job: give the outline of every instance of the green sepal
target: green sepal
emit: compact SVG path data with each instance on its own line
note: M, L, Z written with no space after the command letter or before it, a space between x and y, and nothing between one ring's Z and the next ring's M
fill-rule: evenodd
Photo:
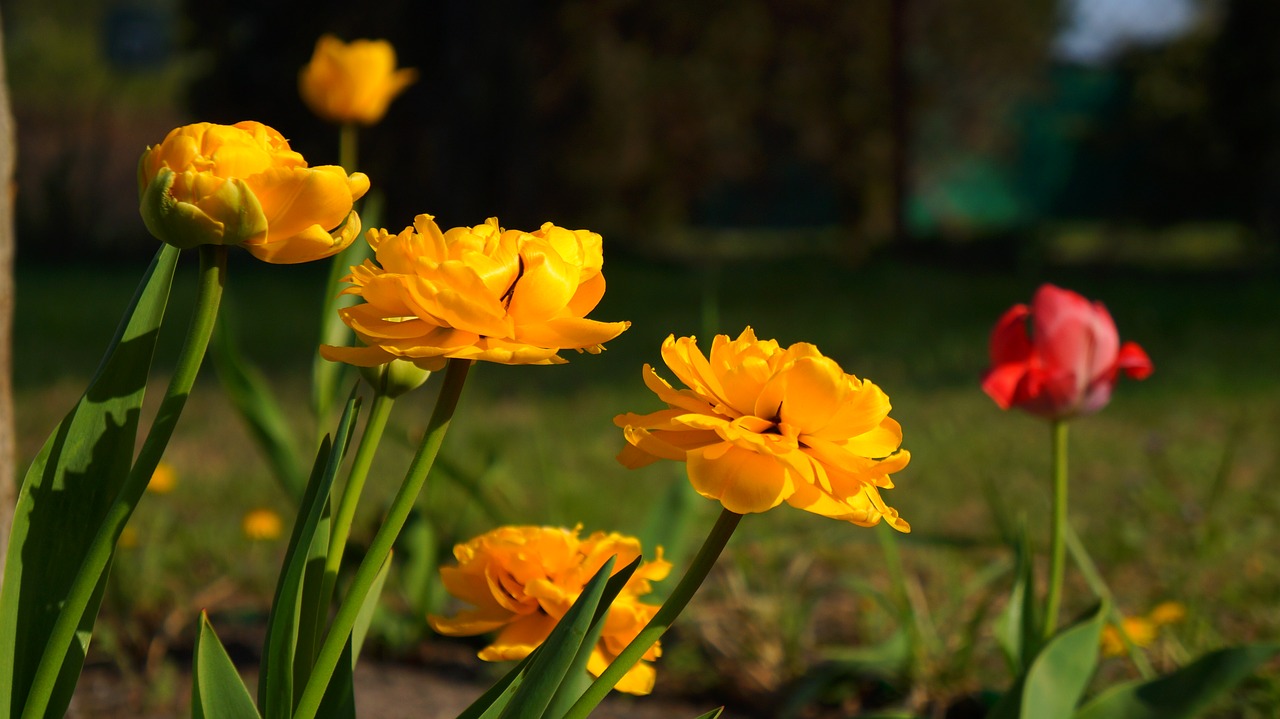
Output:
M202 611L193 652L191 714L193 719L261 719L247 688L222 644L213 629L206 613Z
M199 200L200 205L178 200L171 193L178 174L169 168L163 166L141 194L140 213L149 232L162 242L185 250L202 245L238 246L249 240L264 236L268 230L267 218L257 197L241 178L226 178L214 193Z

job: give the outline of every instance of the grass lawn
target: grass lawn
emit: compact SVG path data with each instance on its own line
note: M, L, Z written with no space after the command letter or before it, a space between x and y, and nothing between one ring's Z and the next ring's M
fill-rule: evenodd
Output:
M914 527L889 545L880 533L786 508L745 519L710 584L694 602L659 669L659 680L759 701L778 696L824 657L889 638L896 625L878 598L891 593L886 552L899 551L923 649L914 678L884 683L885 691L919 705L1004 687L1009 679L989 630L1010 583L1000 527L1024 523L1041 546L1048 535L1048 427L1028 415L1001 412L978 388L988 333L998 315L1046 279L1107 303L1124 338L1143 344L1157 370L1146 382L1122 381L1108 409L1071 425L1071 519L1125 613L1143 614L1160 601L1176 600L1188 606L1188 619L1167 629L1149 651L1157 667L1169 668L1220 644L1280 638L1280 495L1272 485L1280 476L1280 334L1276 325L1280 283L1266 274L1162 274L1129 269L1047 271L1043 275L881 258L851 269L820 259L730 263L718 271L720 330L734 335L750 324L761 338L812 342L853 374L874 380L889 394L914 459L884 496ZM593 318L634 323L602 356L569 355L569 365L550 367L477 366L443 452L464 482L438 481L428 490L427 509L446 544L486 531L498 521L571 525L663 537L677 568L709 527L719 506L696 497L673 462L628 472L612 459L623 439L610 420L616 413L659 408L639 376L642 363L660 363L658 347L667 335L699 332L705 271L629 258L607 258L609 290ZM122 652L136 655L168 618L194 618L193 594L231 611L266 607L283 544L252 543L240 535L239 518L250 508L267 505L287 514L289 505L206 368L168 453L180 479L172 494L146 497L134 518L139 545L121 552L106 616ZM20 452L28 459L84 387L143 268L137 266L19 266L14 354ZM234 317L241 344L300 422L306 424L306 393L323 267L263 267L234 252L225 315ZM430 389L400 399L362 511L364 538L399 478L430 411ZM1280 684L1271 673L1237 693L1222 716L1273 716L1280 708ZM185 317L194 277L194 257L184 257L171 312ZM1067 615L1093 601L1083 580L1071 569L1066 604ZM162 337L158 371L171 365L179 336ZM1100 682L1130 676L1127 663L1107 660ZM654 515L680 518L666 535L653 530ZM480 482L481 504L461 487ZM177 621L174 642L194 623ZM675 509L661 510L675 485ZM981 611L980 631L965 627Z

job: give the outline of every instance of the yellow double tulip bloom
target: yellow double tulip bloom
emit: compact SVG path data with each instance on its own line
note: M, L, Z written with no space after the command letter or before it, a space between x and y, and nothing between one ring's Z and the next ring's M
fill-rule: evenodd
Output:
M580 539L578 529L530 526L505 526L454 547L457 565L441 568L441 582L452 595L474 606L452 617L428 616L431 627L444 635L463 636L499 631L497 638L478 653L484 661L509 661L523 659L545 640L583 590L587 582L616 554L615 573L642 554L638 539L614 533L597 532ZM608 610L600 637L588 661L587 670L597 677L637 635L659 609L638 599L651 591L651 582L663 580L671 570L659 547L654 560L641 563ZM650 693L656 673L652 665L643 661L632 667L615 688L634 695ZM661 648L656 642L642 658L651 661L660 656Z
M628 322L600 322L586 319L605 293L600 235L586 230L570 231L547 222L537 231L504 230L493 217L480 226L454 228L442 233L431 215L422 215L398 235L371 229L367 235L376 257L352 269L346 294L360 295L366 302L340 310L340 315L366 347L321 346L322 357L359 366L376 366L400 358L434 372L450 358L487 361L505 364L553 364L566 362L557 352L565 348L594 353L630 326Z
M352 204L369 189L369 180L362 172L348 174L338 166L308 167L306 160L275 130L258 122L246 121L231 126L201 123L176 128L158 145L147 148L139 162L140 211L147 228L158 239L184 249L207 244L241 246L263 261L282 264L306 262L336 254L349 245L360 231L360 222Z
M632 469L663 458L686 462L690 482L701 495L721 502L725 509L740 514L764 512L784 502L802 510L868 527L883 520L899 531L908 532L911 527L882 499L878 490L894 486L888 476L908 465L909 453L900 447L903 431L889 415L890 403L886 394L872 382L849 375L811 344L797 343L783 349L775 340L760 341L749 327L735 341L722 334L714 338L709 358L698 348L694 337L668 338L661 347L663 360L688 389L675 389L645 364L643 381L669 408L644 415L627 413L614 418L628 442L617 459Z

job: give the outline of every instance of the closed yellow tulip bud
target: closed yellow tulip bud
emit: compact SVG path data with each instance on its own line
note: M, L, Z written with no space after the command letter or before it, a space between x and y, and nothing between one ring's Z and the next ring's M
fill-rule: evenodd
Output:
M301 71L299 79L300 94L307 105L318 117L337 123L354 123L370 125L380 121L387 111L390 101L416 80L417 74L414 69L396 69L396 54L391 44L384 40L361 40L345 43L332 35L324 35L317 42L312 59Z
M271 263L294 264L331 256L346 248L360 231L360 220L351 207L369 188L369 180L362 172L349 175L338 166L308 167L305 159L275 130L258 122L246 121L231 126L200 123L173 129L160 144L147 148L139 162L140 213L150 233L166 243L185 249L207 244L245 247L255 257Z

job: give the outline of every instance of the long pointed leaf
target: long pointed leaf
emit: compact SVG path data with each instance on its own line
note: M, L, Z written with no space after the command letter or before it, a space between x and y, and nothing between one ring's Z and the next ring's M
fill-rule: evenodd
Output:
M539 657L529 667L527 676L516 692L502 717L506 719L537 719L541 717L561 685L587 637L616 558L612 556L586 585L576 601L560 620L543 644Z
M1035 657L1027 671L1016 680L1012 688L997 704L988 715L988 719L1071 719L1096 667L1101 633L1109 612L1108 603L1104 600L1081 620L1056 634Z
M16 505L0 595L0 715L20 715L34 675L60 607L109 506L129 473L146 382L170 290L179 250L165 244L158 253L145 274L85 394L53 431L26 473ZM101 597L105 572L66 656L47 709L47 716L61 716L65 711L81 667Z
M1036 655L1041 635L1038 613L1039 609L1034 596L1034 558L1025 524L1020 524L1016 532L1014 579L1007 605L1000 615L995 626L995 637L1012 671L1015 675L1024 673Z
M259 681L259 704L266 719L286 719L291 716L294 704L294 660L297 644L306 566L320 528L322 515L335 477L342 462L355 417L357 402L354 395L348 402L333 441L323 441L312 472L286 553L272 606Z
M202 612L194 648L191 713L193 719L261 719L248 691L226 651L213 629L206 613Z
M1229 691L1270 659L1280 654L1280 643L1267 643L1229 647L1205 654L1193 662L1167 675L1148 681L1136 681L1111 687L1091 700L1075 715L1074 719L1189 719L1198 715L1220 696Z

